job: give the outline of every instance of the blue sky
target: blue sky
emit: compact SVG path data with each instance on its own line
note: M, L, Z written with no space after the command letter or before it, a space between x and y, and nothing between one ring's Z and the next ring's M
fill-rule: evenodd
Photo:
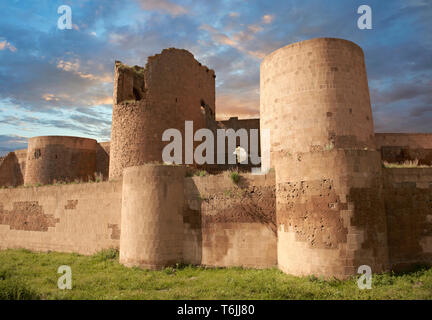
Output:
M365 54L376 132L432 132L432 0L364 0L336 0L332 1L312 0L229 0L78 0L74 1L22 0L2 0L0 6L0 153L26 147L26 138L41 135L72 135L94 138L100 141L109 141L111 119L112 79L115 59L133 65L145 65L147 57L169 47L183 48L192 52L197 60L216 71L217 117L223 119L230 116L255 117L259 116L259 66L263 56L287 44L316 37L337 37L354 41L363 48ZM373 30L359 30L357 26L357 9L363 3L373 8ZM64 4L72 8L73 30L61 30L57 29L58 7Z

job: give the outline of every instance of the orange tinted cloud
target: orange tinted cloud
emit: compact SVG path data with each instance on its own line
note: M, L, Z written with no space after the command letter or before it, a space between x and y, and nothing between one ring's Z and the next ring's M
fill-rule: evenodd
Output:
M274 15L272 15L266 14L268 15L264 15L262 18L262 22L265 24L269 24L273 22L272 21L274 20Z
M0 51L3 50L8 49L12 52L16 52L17 50L15 46L14 46L9 42L5 40L1 41L0 39Z
M112 77L111 74L106 73L100 76L88 73L83 73L85 72L80 71L80 62L77 58L73 61L65 61L61 59L57 61L57 68L68 72L71 72L79 76L84 79L94 80L99 82L108 83L112 81Z
M217 120L225 120L231 117L248 118L259 118L259 98L258 94L255 94L240 96L228 94L224 94L216 96L216 114Z
M167 13L174 17L177 16L186 14L189 11L184 7L167 0L141 0L140 2L141 6L144 10L168 12Z

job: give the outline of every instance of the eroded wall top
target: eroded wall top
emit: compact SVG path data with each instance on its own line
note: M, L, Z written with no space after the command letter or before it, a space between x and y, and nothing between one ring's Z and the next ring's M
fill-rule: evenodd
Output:
M110 178L113 179L121 176L124 168L152 162L162 162L162 149L168 142L162 141L162 135L166 129L177 129L184 135L185 121L193 121L193 131L207 127L210 119L215 119L215 76L214 71L204 66L196 60L189 51L172 48L164 50L159 54L149 57L145 67L128 67L117 61L115 68L113 117L112 124L110 152ZM182 163L186 163L184 157Z

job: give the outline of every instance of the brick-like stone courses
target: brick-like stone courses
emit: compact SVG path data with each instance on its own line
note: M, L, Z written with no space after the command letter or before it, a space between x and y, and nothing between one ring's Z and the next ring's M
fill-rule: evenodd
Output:
M47 251L74 252L82 254L93 254L98 251L112 247L119 247L122 183L116 182L86 183L36 187L28 188L16 188L0 189L0 249L15 248L24 248L36 251Z
M0 203L0 225L9 225L11 230L40 231L44 232L48 231L48 227L54 227L57 222L58 224L59 219L54 217L52 214L45 214L43 208L38 203L38 201L23 201L19 202L14 202L12 210L8 211L3 208L3 204Z
M384 146L406 146L415 149L432 149L432 133L375 133L375 138L377 149L378 149Z
M412 168L406 169L384 169L384 191L388 232L389 256L392 269L398 271L409 269L418 264L432 265L432 169L425 168L419 169Z
M78 200L67 200L67 203L64 208L67 210L71 210L76 209L77 203L78 205Z
M225 260L230 251L238 250L236 263L246 266L257 267L270 266L275 263L268 251L263 246L271 249L275 249L275 243L267 243L260 246L255 243L251 243L250 237L255 236L259 238L261 228L265 228L276 236L275 201L275 193L274 187L267 187L263 186L247 189L249 190L228 189L216 194L210 196L202 202L202 215L203 245L204 249L207 254L205 264L216 265ZM235 237L243 232L242 225L249 230L242 236L240 236L240 243Z
M180 166L150 165L126 168L123 178L123 188L121 217L120 252L120 262L128 266L137 266L152 269L158 269L181 263L183 259L183 239L184 235L183 220L184 186L185 168Z
M325 150L336 148L367 148L371 150L375 149L372 115L370 111L370 100L363 53L360 47L353 43L345 40L324 38L304 41L287 46L277 50L266 57L261 64L260 81L260 122L261 129L271 129L271 161L273 167L278 159L273 159L275 152L305 152Z
M296 274L321 274L329 276L345 277L355 273L359 265L366 264L378 273L388 268L387 255L386 225L380 180L379 155L376 151L340 150L297 155L286 161L288 166L276 172L277 215L279 250L279 262L286 265L285 271ZM313 179L310 177L319 177L319 172L323 172L321 179ZM309 164L305 169L303 164ZM301 264L307 267L302 268Z
M255 176L243 173L237 186L229 177L229 173L225 173L214 176L187 178L185 182L186 193L184 215L185 240L184 253L186 262L217 266L230 266L235 265L249 267L270 267L276 265L276 229L274 173L266 176Z
M406 161L418 160L418 164L423 165L432 165L432 134L421 134L399 133L376 133L375 138L377 146L377 149L381 150L382 160L392 163L400 163Z
M194 131L205 127L215 132L217 128L271 129L271 165L276 171L264 176L243 175L238 184L233 183L226 172L216 176L185 178L184 168L159 166L132 168L122 181L97 184L56 186L40 188L0 190L0 249L21 247L37 250L56 250L89 254L101 249L120 245L120 260L125 264L156 268L179 262L217 266L271 267L277 264L285 272L297 275L320 275L343 278L356 274L360 265L369 265L374 273L391 269L402 270L417 264L432 264L432 169L381 169L381 160L396 162L419 159L419 164L432 164L432 134L374 134L368 86L363 52L358 46L346 40L325 38L304 41L277 50L265 58L261 66L261 119L215 121L215 72L202 65L188 51L171 48L149 58L145 67L129 67L117 61L115 69L112 143L96 144L95 140L70 137L37 137L30 139L28 150L17 150L0 160L0 185L50 183L54 180L86 179L97 171L109 177L117 181L125 168L152 162L160 162L163 148L162 134L165 129L177 127L184 136L184 120L193 120ZM230 166L200 166L214 172Z
M111 235L111 239L120 239L120 230L118 224L108 224L108 228L111 229L112 229Z
M388 230L389 253L392 269L400 271L413 266L415 264L432 264L432 188L420 189L407 183L395 188L387 189L385 193L386 206Z
M388 267L383 199L379 199L380 192L381 166L379 155L375 150L372 114L363 52L356 44L345 40L324 38L304 41L284 47L268 55L261 64L261 86L260 101L261 129L271 129L271 166L276 170L276 186L278 233L278 265L285 272L298 275L311 274L343 278L355 274L359 265L368 263L376 273ZM374 192L378 194L373 210L364 210L363 200L369 202L367 195L362 199L364 193L369 194ZM379 222L379 226L368 225L368 219ZM362 190L359 195L355 189ZM377 237L372 234L378 232Z
M93 163L93 151L84 150L82 155L76 154L70 162L66 161L69 165L76 166L77 172L72 168L68 168L68 173L64 175L64 171L50 174L56 178L52 179L57 181L66 180L71 181L75 179L87 180L90 175L92 178L94 173L102 174L104 180L108 180L109 160L109 142L97 143L96 150L96 164L94 168ZM7 156L2 158L7 160L2 166L3 161L0 159L0 186L18 186L24 184L28 150L26 149L11 151ZM50 166L62 167L59 162L65 160L57 155L61 154L66 158L68 150L65 145L57 147L43 153L47 155L54 150L57 150L53 157L47 160L52 162ZM33 179L37 179L45 181L50 179L41 179L38 175L43 177L46 173L48 164L44 163L35 164L30 162L30 171L37 171L28 175L33 175ZM43 148L37 148L38 159L41 159ZM54 137L54 139L61 139L61 137ZM71 153L76 153L76 150L72 150ZM40 183L42 182L35 182L35 184ZM69 137L64 138L69 140Z
M171 48L163 50L161 54L149 57L146 66L140 73L143 77L145 94L128 101L129 94L121 91L124 90L133 91L132 84L126 85L121 84L132 76L123 72L119 64L116 64L114 83L114 100L119 102L113 104L113 112L110 151L110 180L121 176L124 168L154 162L162 163L162 151L164 146L170 142L162 142L162 134L166 129L173 128L180 130L185 140L185 120L193 121L194 132L201 128L205 128L208 121L203 104L214 113L215 109L215 72L200 64L189 51ZM194 147L201 143L195 142ZM183 163L185 163L184 156L183 152Z
M202 218L202 222L201 226L206 229L215 223L257 223L265 225L276 234L275 196L275 186L252 186L243 188L229 188L218 193L212 194L203 199L201 208L205 213Z
M347 198L348 207L353 207L353 212L350 221L352 231L348 234L349 240L347 254L348 258L351 250L354 255L353 263L354 268L350 272L355 273L360 265L368 265L377 273L389 270L388 251L388 242L387 240L388 234L383 193L381 186L372 186L365 188L351 188ZM343 257L343 250L340 255Z
M279 183L277 186L278 193L283 194L283 198L278 199L279 208L281 212L278 216L278 225L282 225L293 230L297 241L307 242L311 248L323 248L330 249L338 248L340 243L347 243L347 228L344 223L340 210L348 210L348 203L342 203L331 180L324 179L325 180L293 182Z
M96 140L76 137L56 136L48 136L44 137L34 137L29 139L24 184L28 185L43 184L49 184L55 181L73 181L77 179L85 181L93 177L96 170Z

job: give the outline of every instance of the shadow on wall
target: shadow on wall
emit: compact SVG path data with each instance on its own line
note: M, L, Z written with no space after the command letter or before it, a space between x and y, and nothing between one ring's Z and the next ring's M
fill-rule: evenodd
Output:
M109 175L109 161L110 147L110 143L108 142L103 142L101 143L97 143L96 148L96 172L102 174L103 176L103 180L107 180Z
M184 237L183 256L184 262L196 265L201 264L202 260L202 208L203 199L200 197L200 193L193 179L185 178L185 190L189 190L185 196L185 200L183 212Z
M412 148L408 146L383 146L381 149L381 153L383 161L386 161L390 163L403 163L407 161L417 161L418 165L423 165L432 166L432 149Z
M7 187L12 186L14 187L23 184L23 176L19 162L15 152L9 152L0 164L0 186L3 186Z
M220 266L267 267L276 266L276 230L274 176L241 176L236 182L226 173L218 175L187 177L185 181L185 201L183 222L185 233L183 252L186 263L214 266Z

